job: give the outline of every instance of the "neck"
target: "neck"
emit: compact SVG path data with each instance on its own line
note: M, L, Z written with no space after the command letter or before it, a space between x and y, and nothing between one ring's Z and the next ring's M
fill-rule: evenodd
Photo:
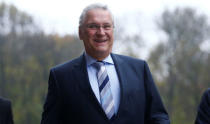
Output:
M90 54L86 52L88 55L95 59L99 61L103 61L106 57L108 57L110 53L106 54Z

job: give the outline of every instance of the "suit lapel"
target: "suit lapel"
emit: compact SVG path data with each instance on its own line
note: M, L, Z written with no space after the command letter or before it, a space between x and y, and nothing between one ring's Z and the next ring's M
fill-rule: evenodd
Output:
M97 110L106 118L107 118L106 115L103 110L94 93L90 85L89 78L88 79L88 74L86 66L86 62L84 54L81 56L80 57L78 63L75 65L73 71L75 75L76 83L77 81L80 89L81 89L82 93L86 95L90 101L96 108L96 110Z

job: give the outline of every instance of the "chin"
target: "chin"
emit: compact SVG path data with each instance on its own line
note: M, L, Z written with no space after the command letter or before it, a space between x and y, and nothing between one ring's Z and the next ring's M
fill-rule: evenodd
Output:
M98 53L98 54L102 56L108 56L110 54L110 50L100 50L96 52Z
M109 53L110 50L106 48L102 48L95 50L99 53Z

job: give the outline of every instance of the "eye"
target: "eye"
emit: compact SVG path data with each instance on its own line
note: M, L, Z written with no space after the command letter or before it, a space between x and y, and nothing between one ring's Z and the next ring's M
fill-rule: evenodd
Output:
M90 24L86 26L90 29L99 29L97 28L101 27L95 24Z
M109 30L113 27L111 25L107 24L108 25L104 25L103 27L105 30Z

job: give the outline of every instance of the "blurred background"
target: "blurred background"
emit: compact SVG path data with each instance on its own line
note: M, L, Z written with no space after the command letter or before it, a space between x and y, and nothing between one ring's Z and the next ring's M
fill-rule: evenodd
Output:
M113 52L147 60L151 69L153 76L171 120L172 124L192 124L195 119L197 107L199 104L202 94L210 85L210 24L210 10L208 1L202 0L183 0L179 1L175 0L158 0L154 1L150 0L144 1L138 0L126 0L122 1L118 0L103 0L99 1L95 0L79 0L75 1L65 0L35 0L0 0L0 96L10 99L12 102L13 113L15 124L35 124L40 123L41 115L48 86L49 69L54 66L79 56L83 53L83 43L79 40L77 32L78 30L78 19L83 8L87 5L96 2L101 2L107 4L113 12L115 23L115 42Z

